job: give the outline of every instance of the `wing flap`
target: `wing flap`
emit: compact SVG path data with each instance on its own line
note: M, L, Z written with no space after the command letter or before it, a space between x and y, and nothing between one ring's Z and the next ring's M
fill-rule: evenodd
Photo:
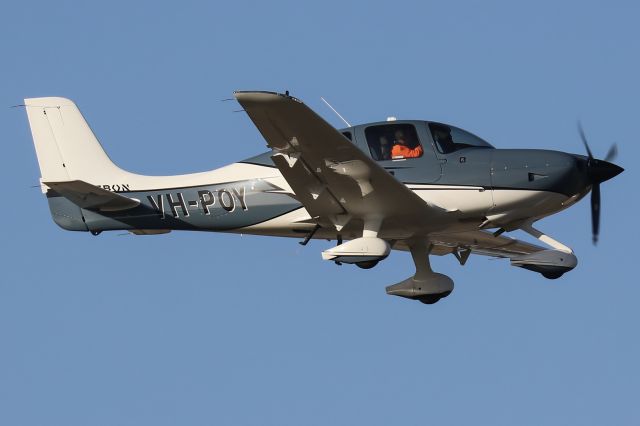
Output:
M43 184L80 207L91 210L110 211L119 211L131 209L139 205L141 201L134 199L112 192L80 180L74 180L72 181L43 182Z

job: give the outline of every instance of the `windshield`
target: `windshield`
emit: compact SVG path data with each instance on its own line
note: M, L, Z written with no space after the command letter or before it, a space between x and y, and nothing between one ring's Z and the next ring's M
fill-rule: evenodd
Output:
M489 143L478 137L468 132L457 127L441 123L431 122L429 124L429 128L433 137L436 147L440 153L447 154L462 149L471 147L494 148Z

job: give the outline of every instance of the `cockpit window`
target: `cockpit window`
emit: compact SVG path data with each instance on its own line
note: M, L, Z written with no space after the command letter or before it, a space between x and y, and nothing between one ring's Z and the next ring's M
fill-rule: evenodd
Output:
M423 149L418 138L415 127L410 124L386 124L384 125L371 126L365 129L365 134L367 142L372 158L379 161L421 157L423 153Z
M478 137L468 132L453 126L440 123L430 122L429 127L431 132L437 149L440 153L447 154L462 149L472 147L494 148L489 143Z

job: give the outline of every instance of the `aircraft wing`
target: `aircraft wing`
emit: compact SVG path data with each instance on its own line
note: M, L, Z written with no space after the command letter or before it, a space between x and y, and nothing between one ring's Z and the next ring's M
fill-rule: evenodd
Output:
M235 97L247 113L274 152L272 159L310 215L322 226L335 226L338 231L352 219L364 219L376 214L384 220L381 230L394 228L413 233L432 224L435 216L445 214L445 210L427 203L396 179L322 118L296 98L271 92L235 92Z
M41 182L54 191L72 202L82 208L94 210L109 211L118 211L130 209L138 206L140 201L120 195L80 180L72 180L74 181Z

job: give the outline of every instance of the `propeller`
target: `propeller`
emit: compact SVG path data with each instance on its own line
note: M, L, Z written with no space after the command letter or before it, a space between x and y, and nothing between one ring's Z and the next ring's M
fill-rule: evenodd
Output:
M599 233L600 216L601 206L601 198L600 183L610 179L622 172L622 168L610 162L614 160L618 152L617 145L614 143L607 153L604 160L599 160L594 157L590 148L583 128L580 122L578 122L578 132L587 152L588 158L586 164L586 172L588 180L592 184L591 197L591 211L592 225L593 245L597 244Z

